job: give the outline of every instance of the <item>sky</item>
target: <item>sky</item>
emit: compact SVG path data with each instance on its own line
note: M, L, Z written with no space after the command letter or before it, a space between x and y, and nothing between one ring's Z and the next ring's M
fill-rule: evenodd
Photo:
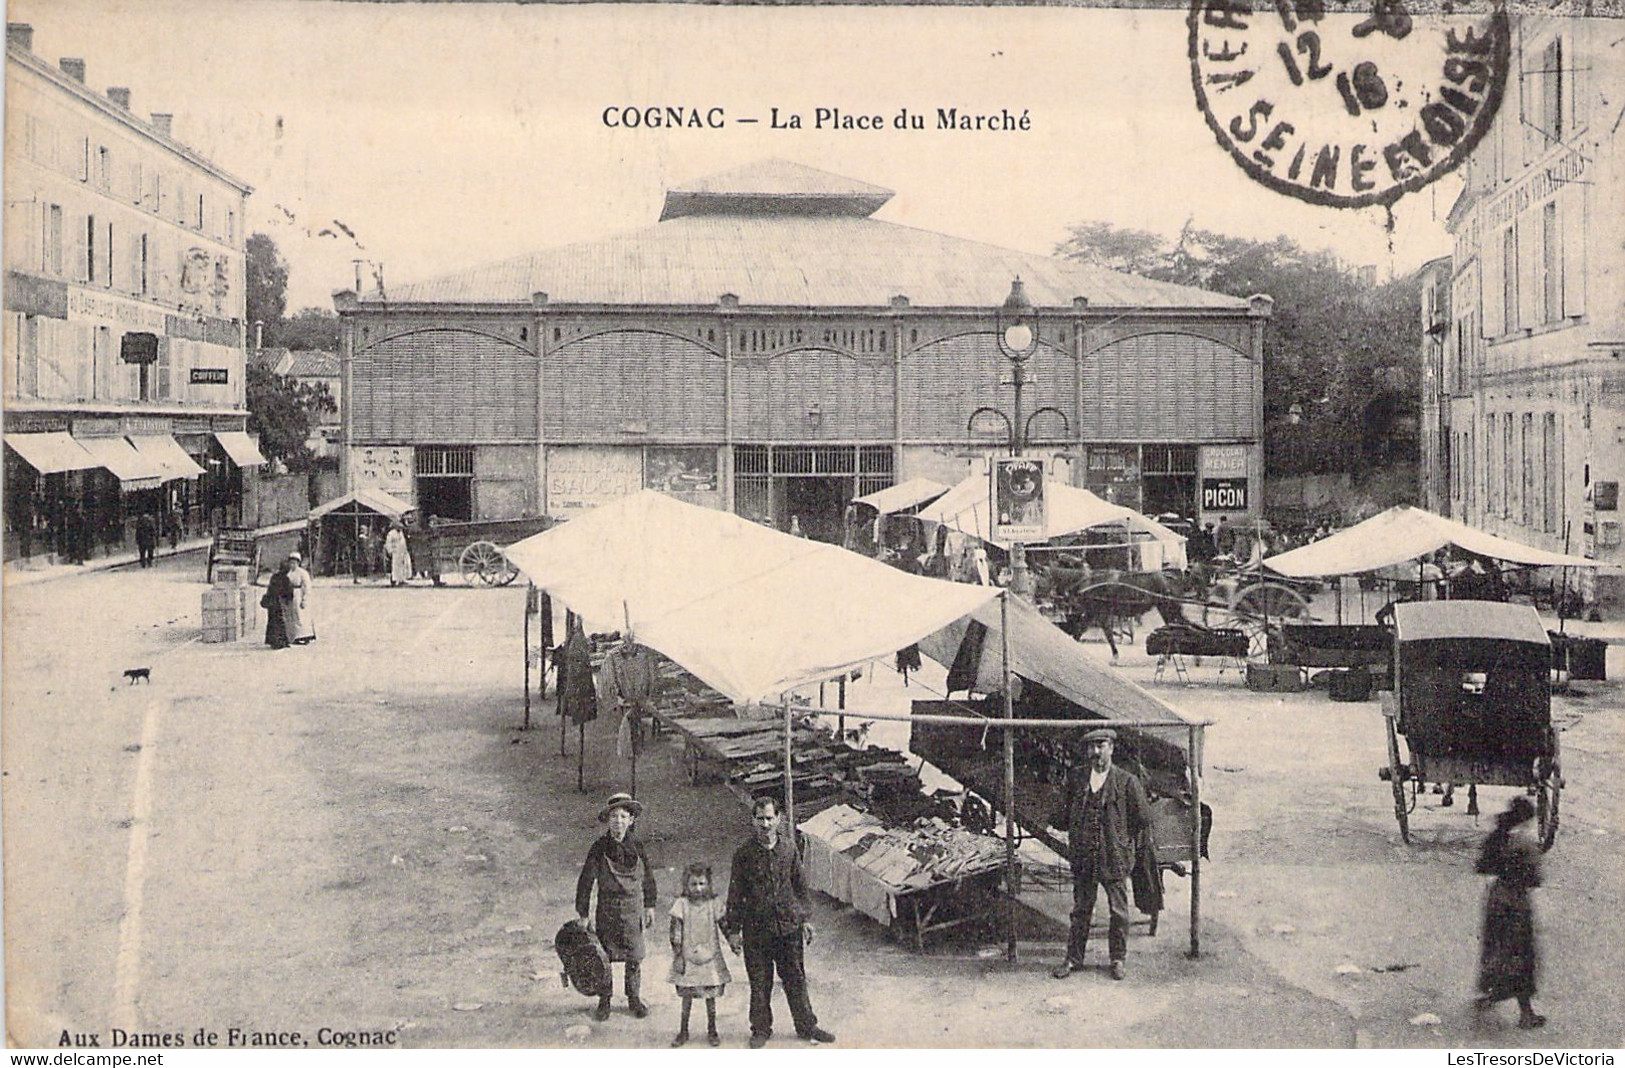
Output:
M654 224L666 187L767 157L788 159L893 189L879 219L1047 254L1074 223L1095 220L1175 236L1185 223L1260 240L1281 234L1389 277L1450 251L1442 220L1457 190L1451 177L1399 201L1391 231L1385 210L1313 207L1254 184L1218 145L1195 105L1188 68L1184 17L1179 12L1050 8L750 8L677 5L338 4L299 0L11 0L7 20L32 23L37 55L86 58L91 88L130 87L136 112L173 112L175 136L253 186L248 223L273 237L290 265L289 308L330 307L332 291L354 286L355 258L381 264L386 286L429 278L511 256ZM606 107L724 108L724 129L611 129L602 120ZM938 107L1030 116L1026 133L931 130ZM880 131L813 129L814 108L883 117ZM901 108L927 115L927 131L898 131L890 123ZM774 108L802 116L802 130L770 128ZM317 236L337 219L357 237Z

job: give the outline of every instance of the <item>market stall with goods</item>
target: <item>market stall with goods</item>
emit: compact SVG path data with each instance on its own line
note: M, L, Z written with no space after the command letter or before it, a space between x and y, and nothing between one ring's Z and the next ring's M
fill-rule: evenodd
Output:
M812 785L819 759L808 760L806 724L858 710L799 703L794 692L845 676L869 663L916 645L947 666L958 657L966 628L998 619L999 681L978 680L984 694L1000 693L1003 715L969 722L952 716L938 717L949 726L1003 739L1005 774L997 798L1015 797L1014 732L1021 730L1077 735L1104 716L1125 725L1175 731L1191 812L1199 803L1201 724L1183 720L1145 691L1119 679L1089 699L1114 704L1066 717L1017 719L1013 712L1018 668L1032 676L1035 689L1089 672L1106 679L1111 674L1030 608L997 589L911 575L841 548L780 533L736 516L645 491L613 502L509 548L508 555L534 584L581 616L592 630L619 629L634 643L656 651L732 702L735 711L776 705L779 782L769 776L743 786L779 791L793 825L808 813L796 807L803 784ZM677 716L702 758L763 761L765 736L756 731L708 730ZM1198 949L1197 829L1193 819L1184 836L1192 868L1192 952ZM1006 884L1013 888L1016 807L1003 803ZM911 718L861 711L865 719Z

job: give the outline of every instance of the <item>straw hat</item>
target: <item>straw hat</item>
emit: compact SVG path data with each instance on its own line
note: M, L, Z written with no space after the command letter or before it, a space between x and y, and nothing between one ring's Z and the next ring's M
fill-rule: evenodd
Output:
M642 804L632 798L630 794L624 793L615 793L610 796L598 814L598 822L607 822L611 812L618 808L624 808L635 818L639 817L643 809Z

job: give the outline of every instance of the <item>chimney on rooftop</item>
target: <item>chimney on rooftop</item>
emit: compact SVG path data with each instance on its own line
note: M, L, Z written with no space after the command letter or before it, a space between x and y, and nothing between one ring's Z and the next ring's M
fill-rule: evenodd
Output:
M107 97L119 107L125 110L129 110L131 105L131 89L124 87L109 87L107 91Z
M172 123L174 117L172 113L151 113L151 123L158 132L165 136L172 136Z
M7 23L7 44L17 46L26 51L32 51L33 27L26 23Z
M86 64L83 58L64 57L60 59L59 66L63 73L81 83L86 82Z

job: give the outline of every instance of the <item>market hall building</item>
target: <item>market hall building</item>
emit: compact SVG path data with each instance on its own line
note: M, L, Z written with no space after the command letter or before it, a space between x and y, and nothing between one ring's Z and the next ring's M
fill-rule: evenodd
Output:
M1006 442L1007 427L991 415L971 429L970 415L982 405L1012 413L1011 367L997 345L998 311L1018 277L1035 310L1038 339L1022 401L1029 455L1046 457L1051 475L1147 512L1240 519L1258 505L1261 473L1262 333L1272 305L1268 297L1235 298L875 220L891 191L784 161L766 161L669 189L657 224L606 239L561 247L378 293L334 295L345 329L343 412L347 487L378 486L413 503L426 516L460 519L543 513L565 516L647 487L834 541L851 498L919 475L950 484L979 471Z
M249 187L173 137L169 113L137 114L129 88L90 89L84 60L64 57L55 66L34 52L30 26L7 25L4 287L4 552L6 561L79 560L133 549L137 516L148 512L174 539L238 521L262 458L248 434L244 380L244 214Z

